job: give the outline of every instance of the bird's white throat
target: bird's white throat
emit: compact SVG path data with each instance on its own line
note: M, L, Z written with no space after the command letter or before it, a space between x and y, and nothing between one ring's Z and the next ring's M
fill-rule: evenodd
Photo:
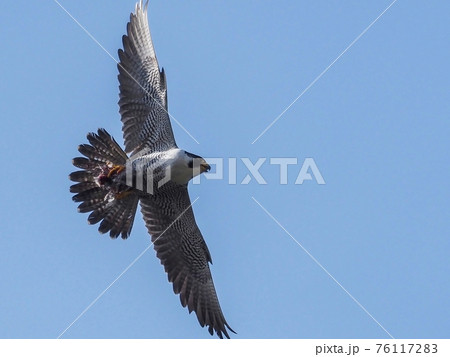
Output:
M176 149L172 149L167 152L168 157L167 162L168 167L169 165L170 180L178 184L185 184L194 177L194 170L188 165L191 160L184 150Z
M175 148L162 152L154 152L140 157L134 162L136 166L137 171L145 175L148 179L151 175L153 180L157 180L158 186L166 182L171 181L180 184L185 184L196 175L200 174L200 170L195 170L189 166L193 159L187 155L185 151L177 148Z

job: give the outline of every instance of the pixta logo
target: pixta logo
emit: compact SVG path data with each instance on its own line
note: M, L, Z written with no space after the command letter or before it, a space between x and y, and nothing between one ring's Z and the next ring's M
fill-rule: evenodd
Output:
M277 157L279 158L259 158L253 161L249 158L204 158L213 168L210 172L197 176L193 177L193 184L199 184L203 178L210 180L227 180L229 184L234 185L238 184L247 185L253 180L258 184L267 184L267 181L261 171L266 166L270 167L271 171L276 170L279 184L284 185L293 184L300 185L307 181L314 181L320 185L324 185L325 181L320 171L313 158L305 158L300 165L298 158L293 157L287 158ZM296 178L293 182L289 182L288 178L293 175L288 174L293 171L296 173ZM227 170L227 175L225 175L225 167Z

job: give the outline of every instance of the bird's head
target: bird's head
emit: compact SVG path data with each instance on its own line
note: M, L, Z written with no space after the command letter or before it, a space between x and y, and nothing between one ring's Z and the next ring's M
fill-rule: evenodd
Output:
M205 159L199 156L185 151L185 152L187 159L187 164L189 169L191 169L193 174L192 177L194 177L204 172L208 172L211 168L209 164L207 163Z
M194 177L200 175L201 173L209 171L211 167L206 161L206 160L199 156L185 151L183 150L177 149L173 151L173 157L168 158L168 164L171 170L171 174L170 179L175 182L181 184L185 184Z

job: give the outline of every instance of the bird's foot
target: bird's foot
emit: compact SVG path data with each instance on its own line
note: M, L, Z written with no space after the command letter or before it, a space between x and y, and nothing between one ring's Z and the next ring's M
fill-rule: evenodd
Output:
M107 173L107 177L110 178L113 176L117 175L122 172L125 168L125 166L120 165L116 165L111 168L111 170Z
M97 178L97 182L99 186L112 185L114 178L118 175L125 170L125 166L120 165L116 165L110 166L108 165L103 168L102 172Z

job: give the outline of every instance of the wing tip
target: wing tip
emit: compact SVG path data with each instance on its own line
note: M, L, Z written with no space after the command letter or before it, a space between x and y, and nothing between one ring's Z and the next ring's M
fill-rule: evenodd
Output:
M229 324L225 321L221 327L215 327L211 325L209 325L208 330L211 335L213 335L214 330L220 339L223 339L225 335L226 339L230 339L230 336L227 330L228 328L229 332L231 332L235 334L238 334L228 325Z
M138 15L138 12L142 11L144 15L147 14L149 0L147 0L144 4L144 2L145 1L141 0L140 1L136 3L134 15Z

